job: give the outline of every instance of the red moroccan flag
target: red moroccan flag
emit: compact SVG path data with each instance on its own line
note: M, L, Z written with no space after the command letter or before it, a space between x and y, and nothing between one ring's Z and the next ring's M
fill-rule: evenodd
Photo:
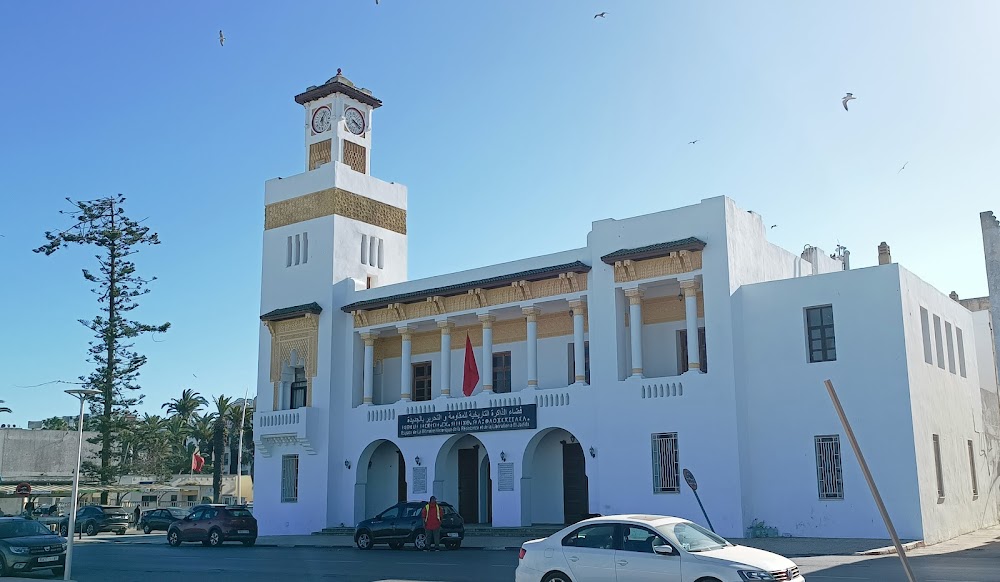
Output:
M469 335L467 333L467 339L466 343L464 369L463 392L466 396L471 396L480 379L473 348Z
M197 450L192 454L191 471L201 472L204 465L204 458L200 455Z

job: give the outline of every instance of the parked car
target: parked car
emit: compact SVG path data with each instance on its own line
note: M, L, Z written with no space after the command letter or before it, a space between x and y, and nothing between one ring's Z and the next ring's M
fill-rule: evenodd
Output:
M200 541L207 546L219 546L228 541L240 541L246 546L254 546L258 532L257 521L244 506L201 505L196 507L185 517L170 524L167 530L167 540L170 546L178 547L184 542Z
M65 556L68 540L57 535L38 522L17 517L0 518L0 577L51 568L53 575L60 576L64 574Z
M714 533L694 523L676 517L641 515L618 515L585 520L574 524L546 538L527 542L521 546L515 582L573 582L581 580L628 580L632 582L646 582L656 580L675 580L679 582L693 582L700 580L805 582L797 566L787 558L761 550L732 544Z
M128 527L130 512L121 506L113 506L91 505L79 509L77 513L74 533L84 532L89 536L94 536L101 532L114 532L118 535L123 535ZM65 537L69 536L69 515L60 520L59 530L61 535Z
M427 502L400 502L372 518L360 522L356 527L354 538L358 548L366 550L377 544L386 543L393 549L401 549L405 544L412 543L419 550L426 549L427 539L423 526L421 511ZM449 503L439 503L442 511L441 539L446 548L453 549L459 548L464 538L464 520Z
M188 515L189 511L185 509L177 507L170 507L170 508L150 510L142 514L138 523L137 528L148 534L154 531L167 531L171 523L182 519Z

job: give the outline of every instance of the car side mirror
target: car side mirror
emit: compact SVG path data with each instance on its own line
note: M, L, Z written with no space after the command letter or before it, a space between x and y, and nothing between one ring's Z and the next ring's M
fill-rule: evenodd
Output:
M653 546L653 552L658 555L673 555L674 551L673 547L669 545L659 545L657 546Z

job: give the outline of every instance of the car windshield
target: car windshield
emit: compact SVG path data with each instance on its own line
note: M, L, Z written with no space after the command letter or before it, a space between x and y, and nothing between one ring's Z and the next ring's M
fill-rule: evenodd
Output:
M249 511L245 509L240 508L238 509L228 509L229 514L234 517L252 517L252 515Z
M658 530L669 538L673 538L685 550L689 552L698 552L719 549L731 545L728 541L714 533L696 524L689 522L680 522L659 527Z
M50 530L38 522L25 520L26 521L13 521L0 523L0 539L6 539L31 536L44 535L53 535Z
M188 511L183 509L177 508L172 508L168 510L168 511L172 517L179 519L183 519L188 513Z

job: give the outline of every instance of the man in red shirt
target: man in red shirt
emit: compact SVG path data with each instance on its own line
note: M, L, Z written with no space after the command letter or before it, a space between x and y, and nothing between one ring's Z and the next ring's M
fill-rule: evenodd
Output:
M424 506L421 513L426 534L426 538L425 550L431 550L433 545L433 551L439 551L441 543L441 524L442 512L441 508L437 503L436 496L431 496L429 503Z

